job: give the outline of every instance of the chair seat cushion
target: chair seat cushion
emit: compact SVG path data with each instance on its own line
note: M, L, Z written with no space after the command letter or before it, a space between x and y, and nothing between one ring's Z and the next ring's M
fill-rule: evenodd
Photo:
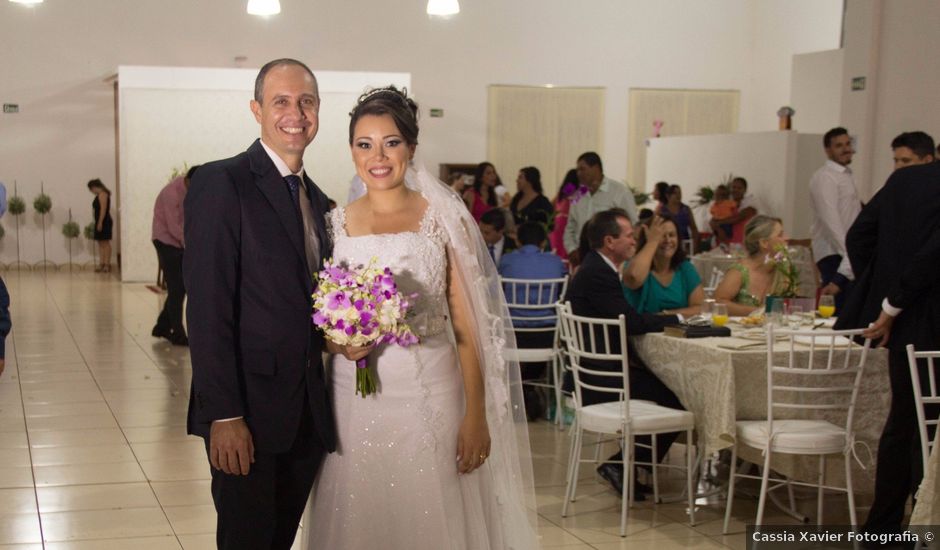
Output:
M631 400L629 409L632 431L634 435L672 432L688 430L694 428L694 416L691 412L664 407L649 401L639 400ZM582 428L587 430L604 433L619 433L623 424L623 403L618 401L592 405L581 408L579 412L579 421Z
M504 354L504 359L516 361L521 363L540 362L547 362L552 360L555 356L557 352L551 348L506 348Z
M794 454L826 454L841 453L847 446L846 430L827 421L817 420L775 420L773 424L774 436L771 451ZM759 421L740 421L736 422L738 442L757 449L766 449L768 442L768 422Z

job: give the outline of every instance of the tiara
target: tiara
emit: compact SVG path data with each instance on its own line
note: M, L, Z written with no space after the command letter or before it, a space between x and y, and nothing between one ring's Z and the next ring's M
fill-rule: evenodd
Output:
M404 107L411 109L411 105L407 96L407 87L404 87L400 90L390 86L391 87L376 88L362 94L357 101L357 107L368 101L376 96L383 95L389 95L395 97Z

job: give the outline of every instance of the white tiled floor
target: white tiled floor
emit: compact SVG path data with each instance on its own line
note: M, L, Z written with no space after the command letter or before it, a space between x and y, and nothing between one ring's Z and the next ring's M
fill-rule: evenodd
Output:
M163 298L140 284L120 284L116 277L85 272L63 273L7 272L3 274L12 298L13 333L7 338L6 371L0 379L0 549L126 549L145 550L214 548L214 513L209 492L209 472L201 441L185 435L185 415L191 374L187 348L174 347L149 335ZM733 536L720 535L724 500L700 500L696 527L688 526L683 503L653 506L640 502L631 512L628 538L619 538L619 498L598 481L591 467L584 467L578 498L568 518L560 518L567 456L568 435L543 422L530 425L535 470L540 534L543 548L579 549L678 548L744 548L743 526L755 514L753 499L737 498ZM835 498L827 508L834 520L843 512L844 500ZM771 510L767 523L792 523L789 519ZM812 500L802 503L814 510Z

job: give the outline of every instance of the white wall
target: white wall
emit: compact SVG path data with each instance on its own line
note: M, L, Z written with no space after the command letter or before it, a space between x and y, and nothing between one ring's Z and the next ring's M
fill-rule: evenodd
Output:
M696 191L704 185L713 187L725 180L728 174L744 177L748 182L748 192L756 196L760 204L759 212L781 218L789 235L795 238L809 238L808 195L805 191L809 175L825 161L821 147L809 147L810 143L819 143L822 136L789 131L667 137L650 140L647 152L647 188L657 181L665 181L678 184L683 188L684 203L693 204Z
M840 49L795 55L793 59L790 101L789 105L795 109L796 113L793 119L793 128L802 132L824 133L830 129L840 125L844 58L844 51Z
M120 229L124 253L124 267L121 274L124 281L150 281L157 273L157 261L151 242L152 209L156 196L169 179L168 167L180 166L187 160L191 166L210 160L229 157L242 151L260 135L259 126L247 107L252 94L256 72L252 69L218 69L143 67L130 66L119 68L120 104L120 165L122 186L120 200L123 222ZM349 182L354 173L348 143L348 107L364 90L386 83L410 87L410 76L399 73L352 73L322 71L317 75L321 99L320 128L315 141L307 150L304 161L306 171L328 195L343 204L348 193Z
M792 55L840 48L843 9L842 2L819 2L814 0L770 1L748 2L751 44L749 48L751 59L745 70L750 69L751 82L742 91L742 107L740 131L760 131L777 129L778 123L776 113L779 107L789 104L792 63Z
M936 54L940 49L940 3L933 0L907 0L897 1L869 0L846 0L846 66L842 90L843 98L842 120L844 124L857 139L858 154L852 164L861 197L865 200L880 189L894 168L889 142L899 133L915 130L925 131L936 139L940 138L940 111L937 107L936 89L940 89L940 59ZM868 84L864 91L851 91L851 78L865 75Z
M420 150L431 167L440 162L477 162L485 156L486 88L489 84L599 86L607 88L604 139L601 150L607 174L621 180L627 173L628 90L633 87L736 89L742 90L741 129L774 129L776 109L789 99L790 56L794 53L838 47L841 0L594 0L588 4L558 0L478 0L462 2L462 14L448 21L432 20L423 13L424 0L282 2L283 14L266 20L244 14L243 0L102 0L54 1L31 8L0 1L0 33L4 63L0 65L0 102L20 104L21 114L0 116L0 181L20 180L24 195L31 199L43 179L51 186L56 224L61 224L65 207L72 206L83 224L91 220L90 197L83 186L89 178L100 177L113 188L115 181L113 90L105 80L120 65L233 67L235 56L246 55L245 68L257 67L274 57L295 56L319 70L411 72L423 115ZM24 247L36 256L38 230L29 229ZM427 118L428 108L444 108L445 118ZM3 244L2 258L8 262L9 242Z

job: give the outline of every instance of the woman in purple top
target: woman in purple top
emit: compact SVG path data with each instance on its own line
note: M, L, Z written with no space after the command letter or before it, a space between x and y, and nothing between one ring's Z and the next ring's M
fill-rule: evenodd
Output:
M691 240L691 253L695 254L699 239L699 234L691 208L682 202L682 191L680 186L676 185L670 185L665 200L657 209L657 213L668 215L675 223L680 241Z

